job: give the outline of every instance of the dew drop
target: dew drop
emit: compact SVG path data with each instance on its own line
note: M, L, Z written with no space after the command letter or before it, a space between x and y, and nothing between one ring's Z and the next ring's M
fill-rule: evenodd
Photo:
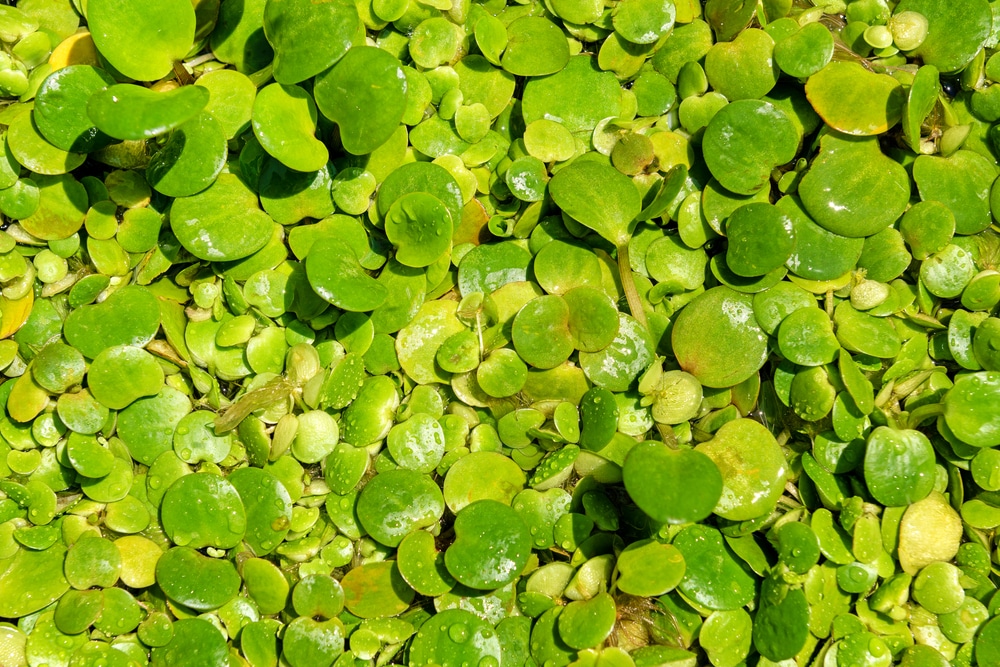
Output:
M461 623L457 623L449 628L448 634L452 641L461 644L468 640L468 630L467 626Z

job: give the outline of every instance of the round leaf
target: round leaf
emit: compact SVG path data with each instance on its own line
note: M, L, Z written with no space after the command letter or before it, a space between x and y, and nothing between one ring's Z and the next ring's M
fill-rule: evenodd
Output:
M87 113L87 102L92 95L114 84L114 79L103 70L87 65L73 65L53 72L42 83L36 95L34 111L36 125L45 138L54 145L64 150L82 153L92 152L112 143L112 139L97 129Z
M306 261L306 270L310 284L320 297L342 309L357 312L367 312L375 309L386 299L388 291L385 286L369 276L361 266L353 250L344 241L334 238L325 238L314 244Z
M164 531L176 545L197 549L208 547L227 549L234 547L242 540L247 528L246 514L243 503L235 487L224 478L213 474L195 474L182 476L166 491L161 504L161 519Z
M714 462L722 476L723 486L720 500L714 510L716 514L733 521L743 521L761 516L773 510L778 499L784 491L788 470L784 454L773 435L760 423L750 419L736 419L723 425L711 440L698 446L695 451L704 454Z
M711 289L695 298L679 314L672 333L672 348L681 368L695 376L703 385L711 387L729 387L740 383L758 371L767 359L767 338L754 317L751 296L738 293L724 285Z
M224 167L228 154L226 137L219 123L209 114L201 113L177 128L160 151L155 154L147 167L146 176L148 183L157 191L170 197L181 197L196 194L211 185Z
M799 135L794 125L785 113L773 105L759 100L742 100L726 105L712 119L706 128L702 144L706 163L712 173L723 187L738 194L752 194L769 184L772 169L793 159L798 148Z
M403 265L418 268L429 266L442 257L451 248L451 236L453 225L450 212L441 200L429 194L421 192L414 192L404 195L395 201L389 210L384 221L386 235L391 243L397 248L396 259Z

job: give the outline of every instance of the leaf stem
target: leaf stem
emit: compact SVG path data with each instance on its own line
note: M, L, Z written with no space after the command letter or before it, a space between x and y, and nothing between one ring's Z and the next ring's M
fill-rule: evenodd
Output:
M680 448L678 444L676 436L671 426L657 422L654 423L660 435L662 442L672 450L679 450Z
M935 404L924 405L916 408L910 412L907 418L907 427L911 429L915 429L924 421L932 417L936 417L944 413L944 406L940 403L933 403Z
M617 245L617 262L623 290L632 316L648 331L649 327L645 312L633 278L629 255L629 240Z
M179 61L174 61L173 66L173 70L179 84L182 86L190 85L194 83L194 78L190 72L186 69L185 64Z

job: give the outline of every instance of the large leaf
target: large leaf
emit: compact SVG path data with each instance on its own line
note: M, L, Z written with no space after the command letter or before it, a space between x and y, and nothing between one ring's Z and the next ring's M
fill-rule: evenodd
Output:
M191 47L195 37L196 19L193 4L188 0L92 0L86 4L89 27L94 43L109 63L127 77L141 81L156 81L171 72L174 62L183 59Z

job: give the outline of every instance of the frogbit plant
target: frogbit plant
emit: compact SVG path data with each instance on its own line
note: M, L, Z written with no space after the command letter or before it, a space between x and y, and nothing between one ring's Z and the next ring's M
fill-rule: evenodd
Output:
M395 664L455 667L994 667L1000 663L1000 180L1000 26L997 2L970 0L22 0L0 3L0 664L4 667L351 667Z

